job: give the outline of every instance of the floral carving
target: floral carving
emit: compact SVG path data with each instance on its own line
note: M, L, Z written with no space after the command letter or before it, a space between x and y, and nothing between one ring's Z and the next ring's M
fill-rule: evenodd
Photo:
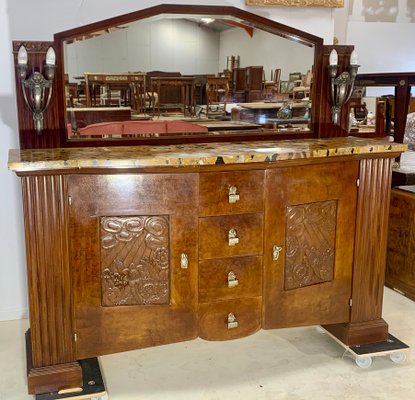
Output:
M168 220L168 216L136 216L132 217L101 217L101 259L102 305L107 306L168 304L170 295Z
M287 207L286 245L285 280L285 290L308 286L332 280L334 273L335 241L336 216L337 206L336 201L326 201Z

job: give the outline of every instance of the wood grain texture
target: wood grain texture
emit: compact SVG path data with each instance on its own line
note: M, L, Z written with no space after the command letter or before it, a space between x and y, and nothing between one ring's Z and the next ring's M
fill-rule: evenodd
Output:
M295 289L321 283L332 280L334 276L335 240L337 209L337 203L333 200L328 201L297 205L287 207L286 245L285 278L284 286L285 290Z
M200 218L199 221L199 255L200 259L208 259L235 256L254 255L258 255L262 254L263 242L263 215L260 213L242 214ZM231 246L229 244L229 230L234 229L239 240L238 244Z
M391 177L391 165L392 159L387 158L360 160L358 203L357 207L352 292L353 305L351 309L350 323L337 326L331 326L325 327L347 344L362 344L386 340L388 336L388 326L382 318L383 291L385 280L385 272L389 208Z
M31 338L30 329L25 333L26 349L27 373L28 394L38 394L58 391L64 388L72 388L82 386L82 368L78 362L71 362L63 364L59 364L51 366L35 368L33 367L31 345Z
M386 285L403 293L408 297L415 301L415 194L392 188L391 195L389 221L388 243L386 267Z
M74 361L72 303L71 277L69 267L68 238L67 231L68 223L67 186L65 176L34 176L22 178L22 184L26 248L29 301L33 367L41 367Z
M321 324L327 321L345 322L349 320L353 255L353 251L357 194L356 179L358 175L358 162L331 164L329 174L324 164L305 167L285 168L278 170L267 170L266 177L264 246L263 307L263 328L268 329L282 327ZM336 202L337 206L336 218L334 272L333 280L314 285L287 290L284 286L285 280L287 253L292 246L286 240L289 208L298 205L309 205L313 207L319 202ZM281 246L282 250L277 260L273 259L273 245ZM298 248L303 247L300 242Z
M102 304L104 306L170 304L170 289L169 220L168 216L132 216L127 218L115 217L101 217L100 225Z
M263 212L264 171L239 171L237 172L205 173L200 174L200 186L199 191L200 195L199 212L199 216L209 216L227 214L257 212ZM232 186L236 187L239 200L234 203L229 203L229 188Z
M209 340L227 340L239 338L249 335L259 330L261 326L261 297L254 298L238 299L213 303L199 304L199 336L204 339ZM237 328L228 329L228 317L229 313L233 313L238 324Z
M71 261L73 273L75 326L78 339L76 343L76 357L82 358L192 339L197 336L197 317L198 235L197 231L198 189L198 174L121 174L119 175L100 175L70 176L69 181L69 191L72 198L70 218ZM101 217L111 217L126 218L138 216L169 216L170 256L170 300L168 304L113 307L103 307L101 303L100 224ZM187 253L188 265L186 269L181 268L181 253Z
M59 113L65 113L64 109L58 108L58 98L60 95L58 80L54 80L51 100L49 106L44 114L44 128L41 135L38 135L34 129L34 124L32 114L26 105L24 99L21 84L16 70L15 78L16 80L16 98L18 114L20 148L24 149L35 148L53 148L60 147L61 143L61 135L60 128L65 129L59 123ZM26 48L28 52L28 78L32 71L43 71L46 59L46 53L49 47L53 46L55 50L54 43L45 41L41 42L27 41L13 41L13 49L15 65L17 65L17 54L19 47L23 44ZM57 77L61 71L62 64L57 62Z
M354 46L343 46L324 45L322 51L322 57L320 77L321 77L320 90L317 95L317 99L319 98L322 100L315 106L320 107L319 114L319 118L317 122L319 137L322 138L348 136L349 105L346 103L342 108L339 120L340 121L338 126L332 125L332 115L331 113L332 101L330 97L330 79L328 73L329 57L332 50L335 49L338 54L338 76L344 71L348 71L350 55L354 48Z
M199 261L199 303L214 302L229 299L243 298L260 296L262 292L262 257L254 256L252 257L234 257L221 259L205 260ZM229 287L228 280L229 272L233 272L239 284L233 287Z

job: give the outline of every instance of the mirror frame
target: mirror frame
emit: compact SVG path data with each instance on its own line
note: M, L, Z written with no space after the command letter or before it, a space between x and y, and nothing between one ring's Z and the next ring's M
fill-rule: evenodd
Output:
M169 4L162 4L93 23L73 29L60 32L54 35L54 45L57 55L57 65L61 66L57 72L56 81L58 97L57 102L59 113L60 139L61 147L108 146L120 145L159 144L166 144L252 140L280 139L297 138L296 139L318 137L318 130L320 122L320 114L325 96L318 96L323 92L322 77L323 39L308 33L232 6L189 5ZM254 27L282 37L314 48L313 82L311 96L314 100L311 110L311 122L310 131L301 133L277 133L273 131L265 131L260 133L253 131L241 131L232 134L219 132L214 135L203 135L160 137L97 139L68 139L66 129L66 108L64 84L64 45L66 41L101 30L149 18L160 14L222 15L227 15L241 19Z

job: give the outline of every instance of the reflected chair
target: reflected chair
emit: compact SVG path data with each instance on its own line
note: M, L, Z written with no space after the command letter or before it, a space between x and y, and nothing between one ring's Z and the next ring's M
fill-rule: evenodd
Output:
M298 80L294 80L294 86L292 90L292 95L293 99L297 99L308 98L310 97L310 93L312 81L312 73L309 69L307 72L302 78L299 85L296 85L297 82L298 84Z
M273 99L275 95L279 93L280 85L281 69L275 69L275 70L271 72L271 80L269 81L264 80L264 97Z
M217 115L219 114L224 116L226 113L226 103L228 99L229 93L229 79L226 77L207 77L206 82L206 104L207 102L206 113L207 117L213 114ZM223 104L223 111L220 111L220 105ZM216 111L212 109L214 105L218 108Z

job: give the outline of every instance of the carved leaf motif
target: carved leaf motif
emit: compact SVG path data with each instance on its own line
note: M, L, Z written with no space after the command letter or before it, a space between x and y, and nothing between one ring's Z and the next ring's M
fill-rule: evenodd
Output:
M321 283L332 280L334 275L335 239L337 205L336 201L326 201L287 207L285 278L285 290L289 290Z
M102 304L107 306L168 304L170 300L169 238L169 223L168 216L136 216L132 217L101 217L101 266Z

